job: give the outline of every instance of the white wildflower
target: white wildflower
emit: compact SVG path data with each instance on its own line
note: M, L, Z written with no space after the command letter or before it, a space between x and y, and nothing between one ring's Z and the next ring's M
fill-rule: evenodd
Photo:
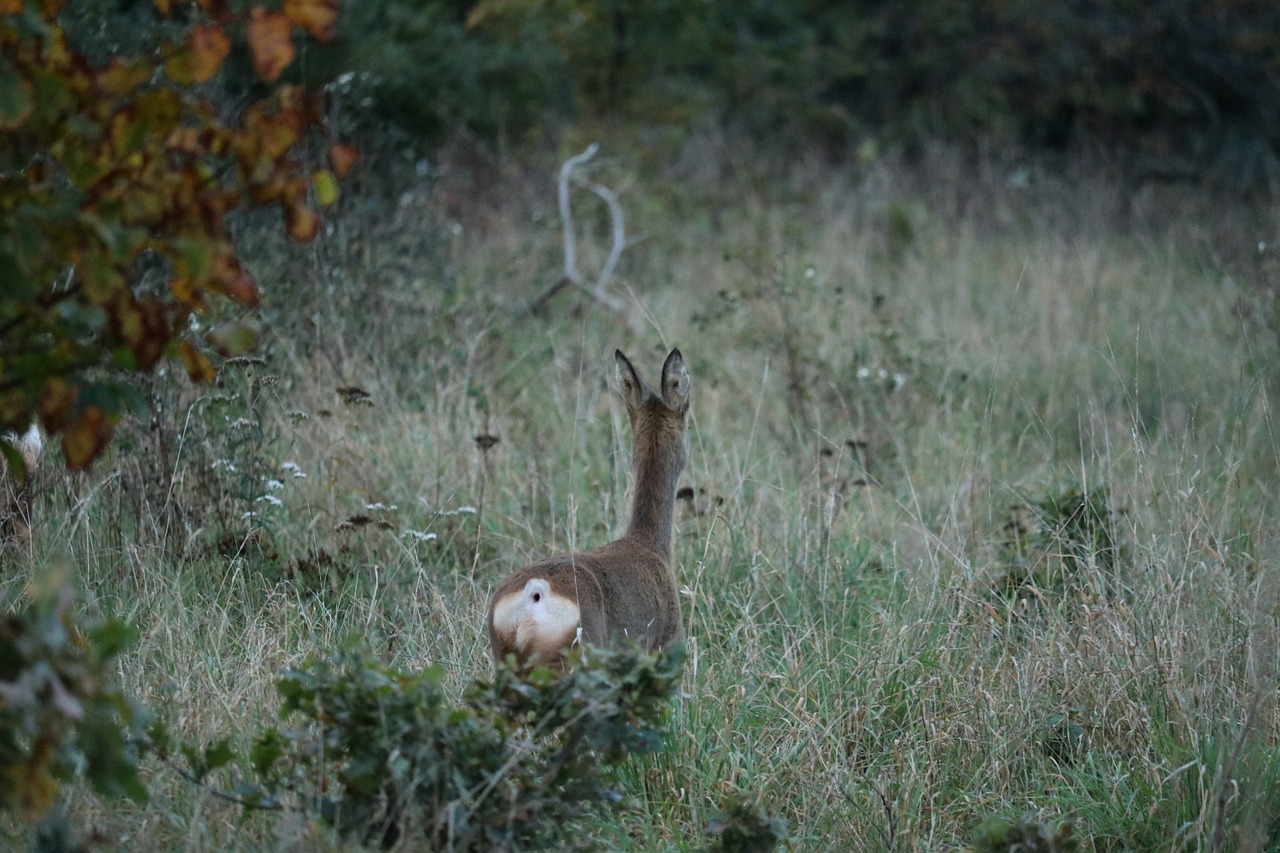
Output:
M419 542L425 542L437 540L437 534L433 532L423 532L415 530L407 530L402 534L407 537L410 537Z
M279 498L274 495L268 494L264 494L255 499L255 502L264 502L277 507L283 506L283 502Z

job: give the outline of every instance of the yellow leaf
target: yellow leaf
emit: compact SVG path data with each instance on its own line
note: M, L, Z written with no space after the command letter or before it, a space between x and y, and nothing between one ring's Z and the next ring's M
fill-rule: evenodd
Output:
M339 192L337 181L332 172L326 169L317 171L313 176L313 182L317 203L323 207L330 207L338 200Z

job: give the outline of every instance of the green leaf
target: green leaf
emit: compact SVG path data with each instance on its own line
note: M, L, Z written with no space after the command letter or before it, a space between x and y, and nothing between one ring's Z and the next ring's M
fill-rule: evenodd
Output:
M230 746L230 738L225 738L206 747L204 751L203 765L206 773L218 769L232 762L236 756Z
M274 768L275 763L284 755L284 740L276 728L267 728L256 738L249 754L251 764L256 772L263 777L268 776Z
M0 60L0 129L15 129L24 123L34 107L33 92L31 84L18 73L9 62Z
M89 639L102 660L110 659L133 643L137 637L137 633L132 627L120 620L110 619L94 627L89 633Z

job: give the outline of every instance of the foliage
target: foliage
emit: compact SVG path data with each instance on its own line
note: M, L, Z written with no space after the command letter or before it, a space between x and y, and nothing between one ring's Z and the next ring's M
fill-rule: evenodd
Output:
M977 853L1074 853L1080 849L1080 843L1074 837L1071 823L1064 823L1055 828L1032 817L1023 817L1012 822L992 821L980 828L978 841L972 849Z
M200 2L185 36L150 52L93 63L71 42L59 18L61 3L0 3L0 278L0 427L19 431L37 417L48 432L62 435L63 455L71 468L86 467L104 449L123 410L142 407L139 398L120 377L122 372L149 371L165 357L177 358L196 382L215 378L207 346L225 354L251 346L256 333L247 323L218 324L199 337L190 320L211 310L213 297L225 296L246 307L258 303L258 287L237 255L229 218L241 206L279 206L290 238L309 242L320 228L313 204L330 205L356 153L344 145L329 146L329 167L312 168L301 155L311 131L324 126L323 102L297 85L282 85L232 119L224 119L204 89L220 70L241 28L258 78L271 83L294 60L294 27L322 39L331 37L337 12L334 0L297 0L277 12L256 7L239 19L222 3ZM156 0L156 9L166 16L184 4Z
M11 811L28 823L35 823L51 811L60 783L81 772L99 794L145 800L147 794L137 774L137 756L129 741L143 723L143 711L112 684L117 655L132 641L132 632L121 622L108 619L81 631L73 620L73 591L55 572L37 578L29 589L27 601L0 625L0 810Z
M1005 591L1021 596L1029 591L1034 596L1051 591L1059 593L1087 588L1100 592L1112 591L1121 555L1120 513L1111 507L1110 490L1104 485L1073 485L1056 492L1050 492L1033 502L1029 508L1015 507L1015 514L1005 526L1010 535L1010 566L1004 578ZM1090 572L1097 572L1097 582L1090 579Z
M786 839L786 822L781 819L765 815L754 805L739 799L730 799L714 811L707 830L716 838L708 853L769 853L777 848Z
M682 669L683 653L635 654L596 649L575 659L572 671L560 678L542 669L526 680L501 667L494 681L477 680L460 706L452 705L442 687L444 672L437 666L409 673L379 661L354 644L337 655L285 673L278 682L282 718L297 728L264 727L257 735L242 765L251 768L258 783L236 789L249 805L274 807L293 793L301 806L346 834L389 845L401 837L420 838L430 849L473 850L511 849L563 840L568 824L593 804L618 804L622 797L608 789L603 769L660 748L663 717ZM197 779L233 760L227 740L201 750L184 750ZM162 735L160 750L169 749Z

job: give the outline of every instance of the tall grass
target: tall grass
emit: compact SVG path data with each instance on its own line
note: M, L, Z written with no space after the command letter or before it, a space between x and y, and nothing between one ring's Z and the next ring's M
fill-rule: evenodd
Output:
M274 674L355 634L402 666L444 665L455 691L489 666L482 614L494 584L527 559L609 540L624 525L630 485L628 425L608 387L614 346L646 365L679 344L694 376L692 444L676 549L690 653L665 752L632 765L621 782L631 801L621 822L584 821L582 832L609 849L694 850L716 802L735 792L788 819L794 849L960 849L990 820L1071 821L1090 850L1273 849L1280 843L1277 550L1277 332L1255 246L1276 241L1274 209L1171 187L1131 188L1079 163L1056 173L994 158L975 164L941 150L913 166L893 161L843 170L803 163L767 178L708 143L700 169L672 180L613 167L643 240L627 251L622 280L648 324L642 339L584 296L560 295L542 315L524 310L556 273L558 237L549 202L523 183L450 232L434 196L422 191L383 217L341 217L321 257L298 260L264 244L256 262L278 324L259 363L228 366L217 390L158 380L167 453L149 452L147 424L129 434L112 460L73 480L44 471L35 563L74 560L93 609L126 617L141 631L120 677L180 734L199 740L244 732L275 713ZM148 806L124 806L77 793L72 807L106 837L132 849L284 849L341 845L301 819L241 813L156 765ZM1104 553L1078 517L1059 517L1074 495L1092 508L1116 547ZM314 325L294 323L294 304L306 304Z

